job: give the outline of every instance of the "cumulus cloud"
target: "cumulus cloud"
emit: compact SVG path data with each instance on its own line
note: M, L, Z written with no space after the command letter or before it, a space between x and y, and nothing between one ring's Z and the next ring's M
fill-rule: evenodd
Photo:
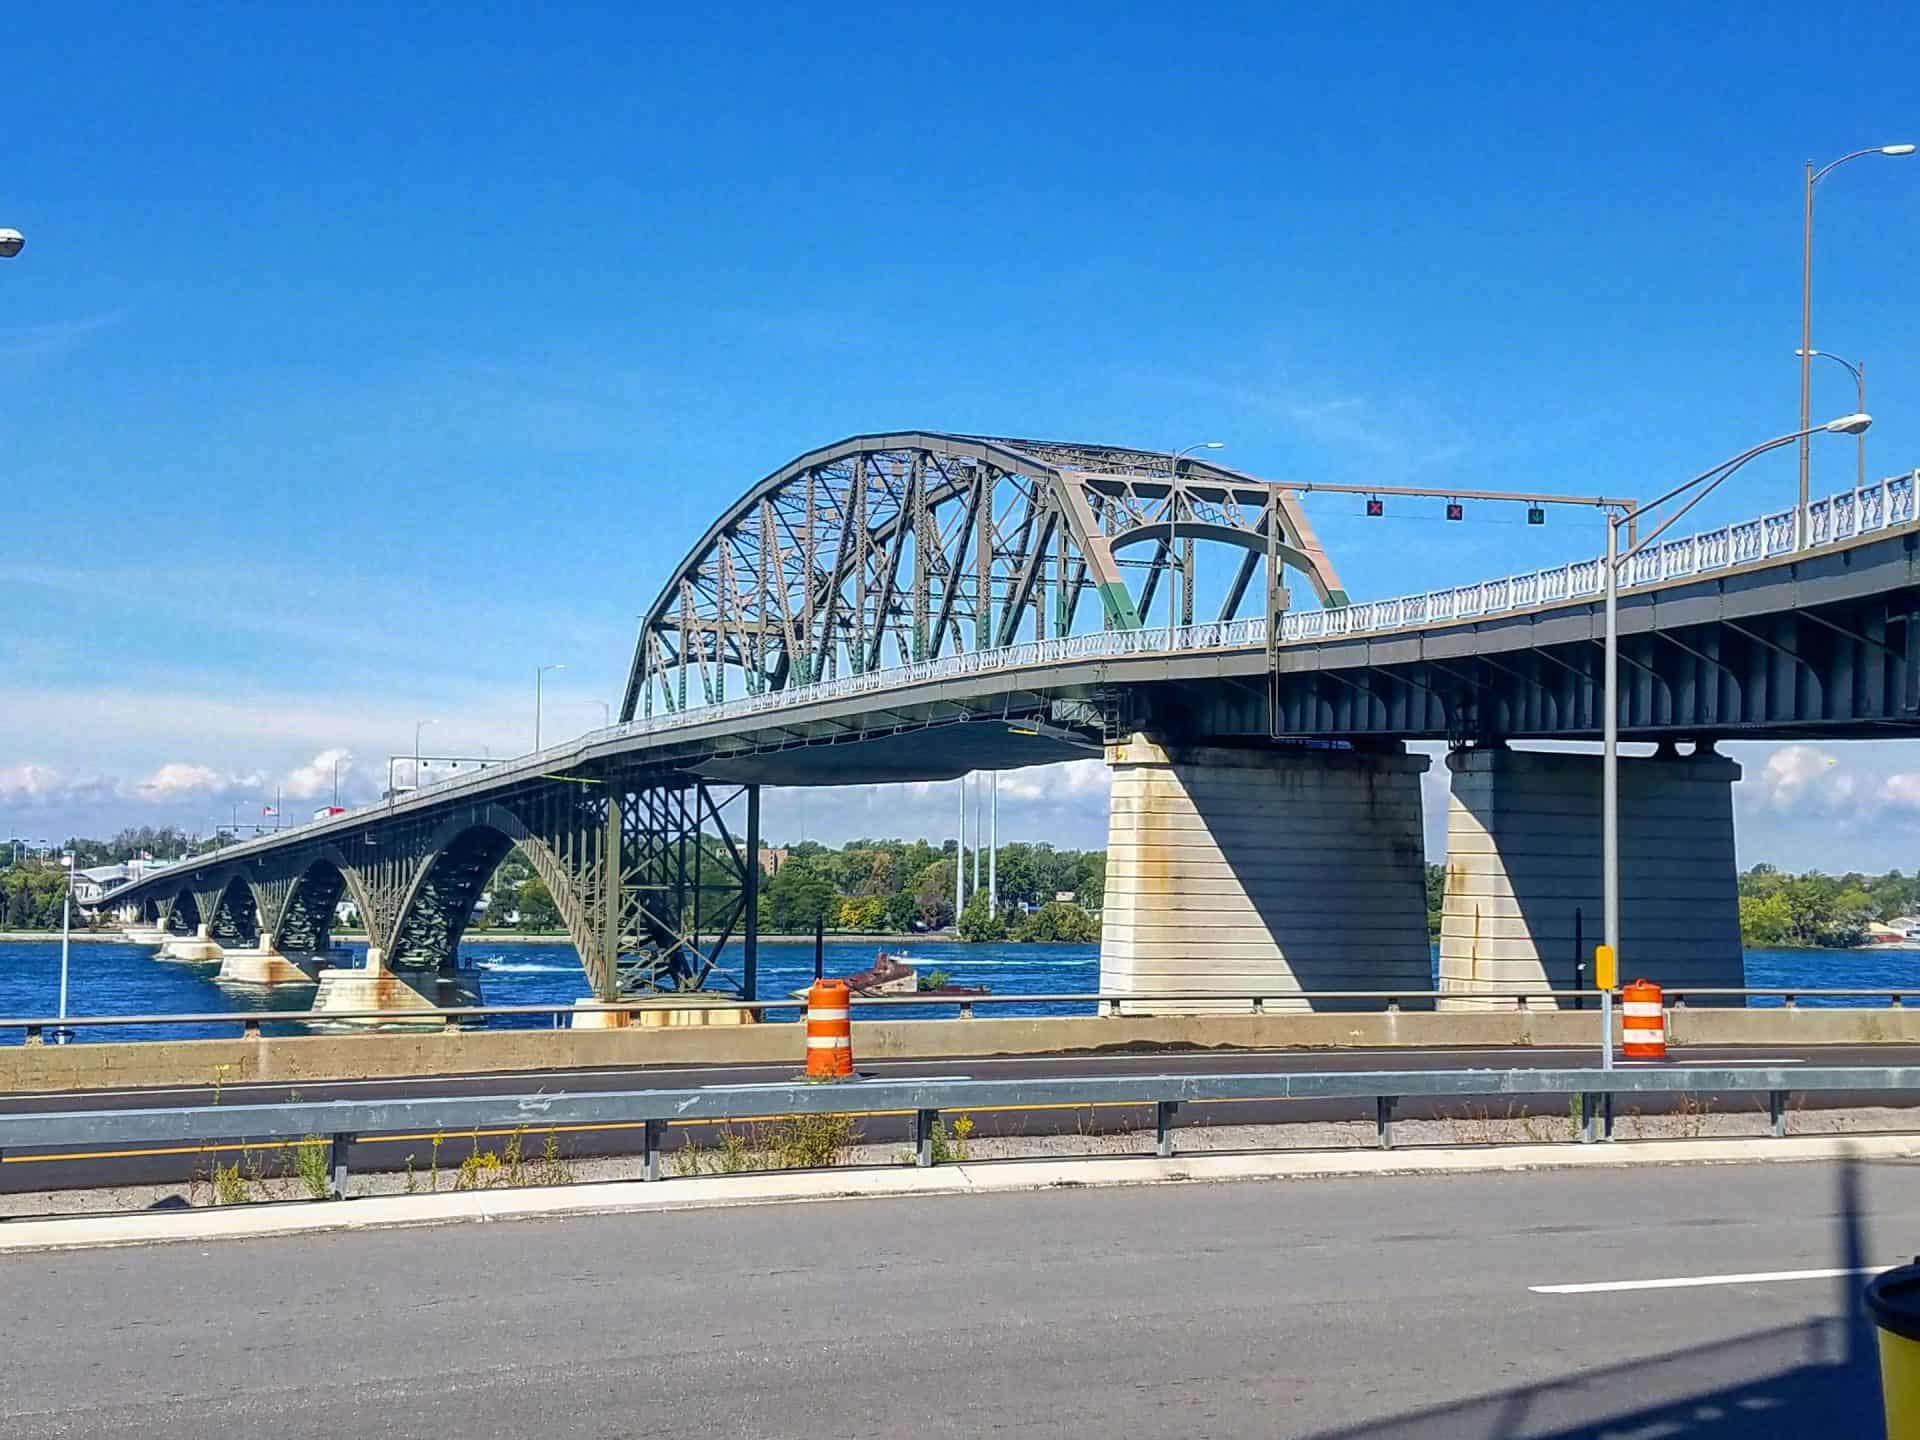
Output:
M997 786L1002 803L1071 800L1094 796L1105 797L1110 793L1111 773L1103 759L1088 759L1002 772Z
M281 788L287 798L305 800L323 797L332 798L337 784L341 794L345 796L360 789L353 771L353 756L348 749L337 747L321 751L308 763L294 768L284 778Z
M158 803L188 799L221 798L243 790L250 794L258 792L262 779L260 775L225 775L207 766L185 762L169 762L160 766L144 779L133 783L133 791L141 798Z
M1781 747L1768 757L1755 780L1766 804L1779 811L1811 810L1826 813L1844 810L1856 799L1856 778L1841 768L1837 757L1813 745L1793 744Z

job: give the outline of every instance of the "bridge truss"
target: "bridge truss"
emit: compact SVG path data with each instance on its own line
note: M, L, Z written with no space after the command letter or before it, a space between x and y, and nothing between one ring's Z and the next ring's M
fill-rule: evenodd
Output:
M1094 630L1138 630L1149 621L1158 595L1169 622L1192 625L1198 596L1206 596L1221 620L1285 609L1287 566L1304 574L1324 605L1346 604L1337 576L1292 495L1280 486L1197 460L1116 447L918 433L858 437L803 455L765 479L723 515L685 558L644 617L622 708L623 721L910 663Z
M337 900L349 898L381 962L395 969L436 970L452 964L488 883L508 850L517 846L548 890L597 997L719 988L750 992L757 961L757 909L759 804L758 787L713 783L695 776L617 762L578 770L425 814L404 814L346 836L315 840L185 873L173 888L150 888L141 908L174 933L190 934L203 925L214 941L308 954L329 948ZM723 951L735 938L746 941L739 974L722 966Z

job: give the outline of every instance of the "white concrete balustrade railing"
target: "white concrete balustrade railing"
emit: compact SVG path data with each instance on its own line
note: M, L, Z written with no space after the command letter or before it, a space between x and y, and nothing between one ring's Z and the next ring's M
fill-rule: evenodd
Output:
M532 754L407 792L406 800L547 771L591 746L932 682L1083 660L1240 649L1267 644L1266 620L1256 618L1186 626L1078 634L871 670L649 716L588 733ZM1551 568L1414 595L1286 614L1279 643L1311 642L1445 624L1600 596L1604 588L1604 560L1597 557ZM1659 585L1788 555L1795 551L1795 512L1788 510L1650 546L1624 562L1622 590ZM1914 521L1920 470L1814 502L1809 506L1807 550L1819 549ZM227 848L240 851L275 842L307 829L336 829L390 807L385 801Z

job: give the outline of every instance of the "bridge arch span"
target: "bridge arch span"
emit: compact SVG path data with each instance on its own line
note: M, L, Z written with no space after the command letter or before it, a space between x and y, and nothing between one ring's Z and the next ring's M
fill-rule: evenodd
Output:
M794 686L821 679L1091 629L1136 629L1145 624L1160 580L1184 564L1177 551L1197 536L1231 535L1243 554L1218 585L1239 606L1264 553L1271 573L1268 596L1278 596L1283 566L1301 571L1323 604L1346 603L1335 572L1290 491L1200 460L1131 448L908 431L851 437L795 458L746 490L688 552L645 614L629 673L621 719ZM1178 601L1191 624L1194 587L1189 563L1186 584L1167 587L1169 613ZM1149 560L1124 563L1114 551L1148 541L1154 545Z
M492 803L447 818L434 830L424 846L426 858L404 892L392 926L393 944L388 963L436 966L453 960L479 897L508 851L518 846L549 891L590 978L600 950L588 904L553 845L507 804Z

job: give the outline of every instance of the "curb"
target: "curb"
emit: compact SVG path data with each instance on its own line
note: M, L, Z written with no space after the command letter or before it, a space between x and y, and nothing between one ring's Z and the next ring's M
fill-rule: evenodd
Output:
M735 1206L1191 1183L1497 1173L1657 1165L1782 1163L1843 1159L1920 1159L1920 1134L1623 1141L1591 1146L1570 1143L1268 1154L1198 1154L1174 1158L1108 1157L956 1163L929 1169L887 1168L698 1177L430 1195L387 1195L337 1202L264 1203L234 1208L0 1221L0 1254L247 1239L482 1222L721 1208Z

